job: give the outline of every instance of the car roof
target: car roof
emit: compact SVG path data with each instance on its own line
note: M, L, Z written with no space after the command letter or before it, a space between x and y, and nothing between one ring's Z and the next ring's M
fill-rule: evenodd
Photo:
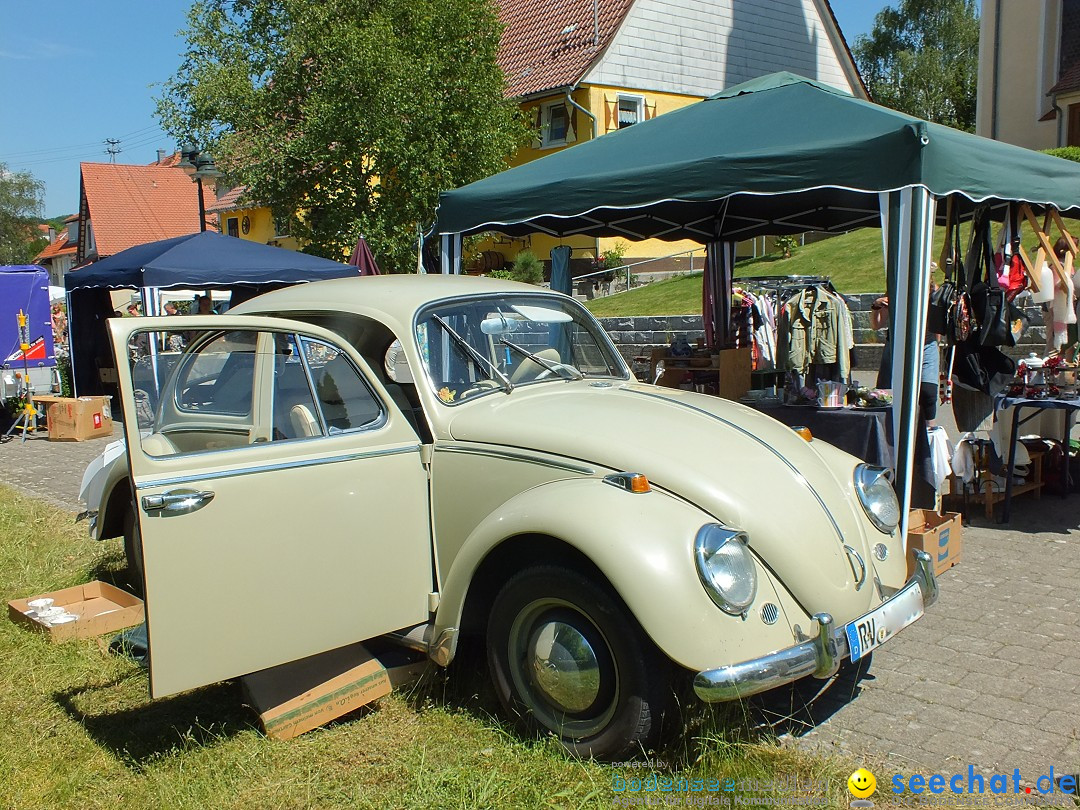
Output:
M488 293L551 294L551 290L524 283L478 277L435 274L391 274L387 275L348 278L304 283L260 295L231 309L231 314L250 314L316 310L367 312L381 311L403 322L409 322L416 311L430 302L457 296Z

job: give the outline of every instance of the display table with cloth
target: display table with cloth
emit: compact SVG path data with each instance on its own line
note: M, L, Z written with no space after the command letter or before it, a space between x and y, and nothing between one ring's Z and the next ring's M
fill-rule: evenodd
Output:
M1006 523L1010 520L1011 502L1019 427L1045 410L1064 410L1066 415L1062 443L1066 456L1064 467L1064 483L1063 494L1069 490L1068 461L1069 436L1075 412L1080 409L1080 398L1062 399L1038 399L998 395L995 399L995 413L1008 408L1012 408L1011 430L1007 465L1005 475L1005 496L1000 523ZM1021 419L1021 411L1026 408L1034 411L1027 416Z
M870 464L895 469L895 453L892 444L892 407L858 408L853 407L825 408L810 406L794 406L756 402L746 404L789 426L806 426L815 439L827 442ZM920 428L916 432L915 457L915 478L912 494L912 505L934 508L934 477L931 464L930 449L925 423L920 419Z

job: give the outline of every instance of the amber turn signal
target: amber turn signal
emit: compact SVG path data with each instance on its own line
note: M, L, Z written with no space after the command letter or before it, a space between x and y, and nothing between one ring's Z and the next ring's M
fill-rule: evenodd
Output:
M796 425L798 426L792 426L792 430L802 437L805 441L809 442L813 440L812 432L807 426Z
M646 476L640 473L619 473L610 475L604 477L605 482L619 487L629 492L636 493L646 493L651 491L651 486Z

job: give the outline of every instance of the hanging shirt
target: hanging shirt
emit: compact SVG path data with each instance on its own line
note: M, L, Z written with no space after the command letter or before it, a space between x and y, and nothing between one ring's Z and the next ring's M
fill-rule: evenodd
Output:
M838 350L840 335L839 306L820 287L806 289L788 299L783 306L778 327L778 364L782 364L782 370L794 370L805 375L811 364L833 364L839 362Z

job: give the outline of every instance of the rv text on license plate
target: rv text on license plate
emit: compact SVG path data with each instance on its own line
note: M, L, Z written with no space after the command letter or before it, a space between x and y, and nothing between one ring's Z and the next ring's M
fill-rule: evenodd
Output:
M922 616L923 612L921 589L909 587L896 597L878 608L846 625L845 630L852 663L859 660Z

